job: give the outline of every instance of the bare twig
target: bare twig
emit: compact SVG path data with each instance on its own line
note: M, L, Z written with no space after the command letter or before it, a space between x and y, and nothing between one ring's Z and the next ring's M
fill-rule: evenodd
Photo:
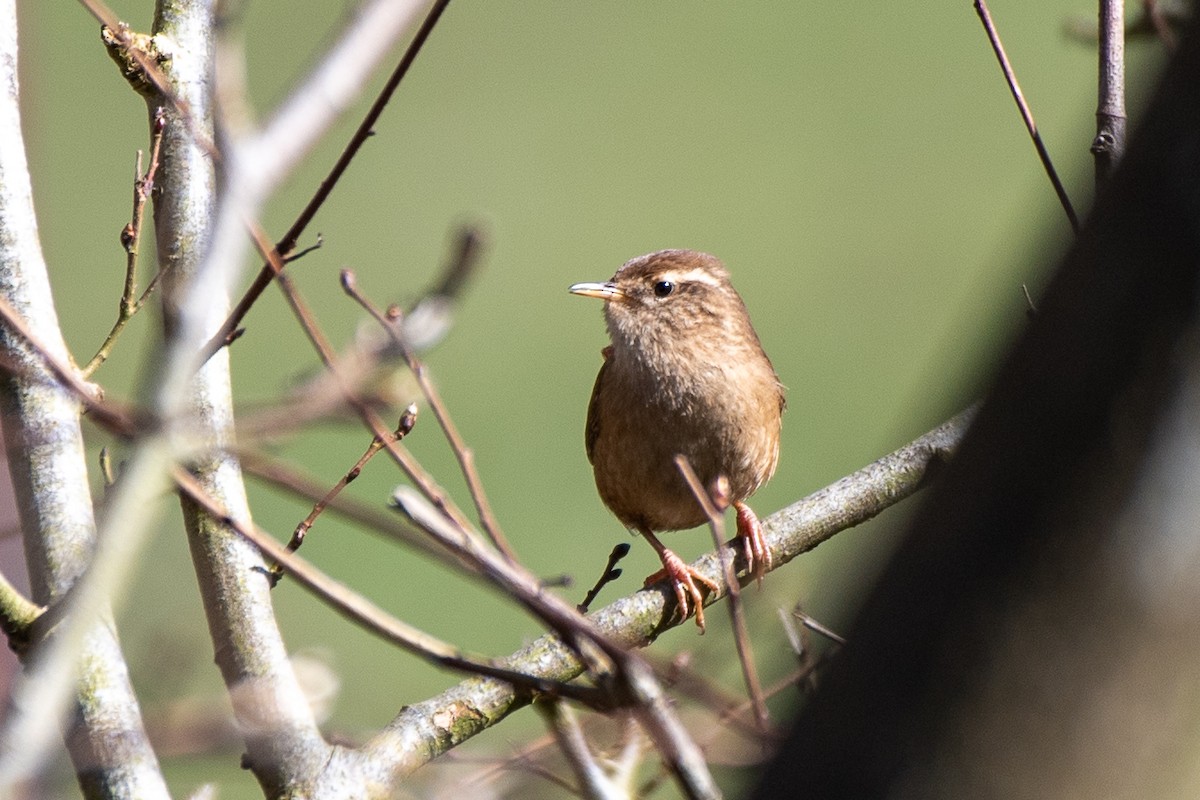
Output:
M586 613L604 586L620 577L622 570L615 565L626 556L631 549L629 543L623 542L615 546L608 557L606 565L601 575L591 589L587 592L583 601L576 607L581 613Z
M406 525L393 513L389 513L376 504L361 501L347 494L340 494L328 501L327 507L329 511L426 556L433 557L449 567L459 566L461 562L435 543L424 533ZM326 485L310 475L301 473L293 467L258 451L239 449L238 456L246 472L272 488L315 503L326 494Z
M1026 102L984 0L975 0L974 6L986 32L1023 120L1036 149L1044 169L1067 216L1073 231L1077 233L1079 229L1079 221L1064 187L1053 165L1052 161L1037 129L1031 110Z
M107 360L114 344L129 321L143 306L157 284L162 271L158 271L141 296L137 296L137 268L141 245L145 205L152 191L159 163L163 134L166 122L161 109L155 116L149 166L145 173L141 172L142 154L139 149L136 163L131 220L122 231L121 238L126 254L126 269L124 287L119 303L117 320L91 360L80 371L85 378L91 376L99 366Z
M679 721L648 665L640 658L615 642L572 607L558 598L543 591L539 582L516 563L489 549L475 547L473 538L435 510L409 487L401 486L393 493L397 508L446 546L476 566L477 574L544 621L558 634L558 644L564 644L579 664L588 662L595 676L611 676L605 682L610 697L617 705L630 707L655 743L686 796L700 798L720 797L700 752ZM392 737L383 734L374 741L377 748L389 747ZM611 668L598 658L602 654Z
M725 582L729 595L729 610L736 647L748 694L752 702L756 719L761 729L765 731L770 722L755 664L752 647L749 639L732 552L724 546L724 524L721 510L705 488L686 457L678 454L675 459L676 465L708 519L713 539L714 547L720 555Z
M173 471L173 479L181 491L214 518L235 530L325 603L368 631L405 650L437 665L463 672L494 678L527 690L568 697L589 703L596 703L602 697L599 692L580 686L568 686L552 679L525 675L467 654L457 648L415 628L389 614L361 595L331 578L251 523L235 519L186 471L178 468Z
M318 232L315 242L311 245L300 250L292 252L283 258L284 264L290 264L299 260L313 252L321 249L324 245L324 238L322 234Z
M515 556L491 508L481 479L475 466L473 451L466 444L453 421L436 387L430 379L424 364L416 355L405 339L402 323L394 312L384 316L358 289L355 274L349 268L341 271L341 282L345 292L377 320L391 338L416 380L455 455L475 506L482 528L496 549L510 561L515 561Z
M1124 0L1100 0L1099 7L1098 82L1097 134L1090 148L1095 160L1096 185L1098 189L1103 186L1124 153L1126 141L1126 118L1124 93Z
M310 310L288 275L284 273L281 256L257 225L248 225L251 238L262 257L276 273L281 290L323 364L333 375L346 399L376 438L383 442L389 454L409 478L444 515L466 532L471 528L462 512L436 482L398 442L389 441L390 428L378 413L351 391L351 383L343 378L333 347L317 324Z
M1029 319L1035 318L1037 314L1037 309L1027 285L1028 284L1022 283L1021 288L1026 304L1026 314Z
M373 134L375 125L450 1L438 0L431 8L406 51L329 173L322 181L316 192L274 248L286 257L290 255L300 237L307 228L361 148ZM278 272L271 264L267 262L237 304L226 321L205 346L204 355L206 359L231 341L230 336L237 329L252 306Z
M829 639L838 645L846 645L846 639L825 625L809 615L801 612L798 609L792 613L800 620L804 627L817 633Z
M315 521L328 505L346 486L357 478L365 464L389 443L401 441L413 429L417 418L417 407L413 404L405 409L395 430L391 432L387 440L375 437L364 453L352 468L323 496L314 505L308 516L296 527L287 546L289 553L298 550ZM272 570L272 576L276 581L283 573L283 568L277 564Z
M937 465L947 459L967 428L971 414L965 412L893 453L763 520L774 570L841 531L868 520L917 491ZM365 751L404 775L487 728L527 701L491 682L467 682L405 709ZM659 588L644 589L591 613L587 618L619 648L645 647L667 627L680 624L664 617L668 602L667 593ZM582 673L583 667L571 649L557 637L547 635L504 660L507 667L566 681ZM471 709L471 716L447 735L438 736L432 747L427 740L417 746L399 733L412 727L426 727L447 707ZM691 565L715 578L722 574L719 556L710 553ZM706 599L716 601L715 592Z

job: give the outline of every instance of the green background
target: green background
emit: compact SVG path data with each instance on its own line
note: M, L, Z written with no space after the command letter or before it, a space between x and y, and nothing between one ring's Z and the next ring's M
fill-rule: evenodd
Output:
M456 223L483 222L490 242L484 269L466 291L455 329L427 362L476 460L498 517L524 562L539 575L575 575L577 601L625 533L597 499L581 441L586 404L605 338L598 304L567 295L571 282L605 279L631 256L668 246L708 250L727 263L789 394L780 469L753 502L763 516L841 477L920 434L974 398L999 352L1026 319L1022 282L1036 295L1069 232L970 3L591 3L454 0L363 152L300 244L323 232L325 247L295 265L294 274L331 340L349 343L362 316L337 288L337 270L352 266L365 290L380 302L413 300L436 272ZM128 90L100 45L96 22L74 3L25 3L20 8L25 127L43 241L63 327L77 360L89 358L114 318L124 265L117 234L128 219L133 153L147 144L144 104ZM475 652L502 656L541 632L537 624L498 597L373 536L325 516L314 527L302 554L404 619ZM160 717L181 697L223 699L175 506L166 498L158 534L119 614L122 634L148 717ZM1064 21L1095 14L1082 0L995 3L992 10L1052 155L1081 213L1090 192L1096 73L1094 49L1063 36ZM274 593L288 645L329 665L342 682L330 732L353 739L455 681L345 623L287 580ZM835 629L849 622L862 581L876 569L904 523L903 507L789 564L748 595L756 651L768 683L792 667L775 611L797 603ZM335 36L351 3L259 1L239 3L254 105L266 117ZM234 352L234 390L245 407L284 393L318 363L274 288L253 310ZM261 222L279 237L337 155L383 77L375 77L360 102L270 203ZM361 430L344 425L324 427L271 447L331 486L369 442ZM691 651L711 676L741 691L725 611L716 607L704 638L689 625L662 638L654 652ZM172 789L180 794L213 779L226 799L259 794L233 751L212 759L170 758ZM138 319L98 378L115 398L132 396L159 323L150 313ZM471 506L448 449L427 413L408 443L463 507ZM251 485L256 521L283 538L307 512L305 505ZM542 727L527 711L478 739L467 752L503 757ZM381 458L351 487L354 496L382 504L401 477ZM652 550L636 540L623 577L600 601L630 592L657 566ZM1141 104L1160 52L1156 46L1131 46L1131 106ZM111 6L138 31L150 27L151 2L124 0ZM688 558L709 549L707 531L671 534L667 542ZM735 789L750 773L722 774ZM92 427L93 451L106 440Z

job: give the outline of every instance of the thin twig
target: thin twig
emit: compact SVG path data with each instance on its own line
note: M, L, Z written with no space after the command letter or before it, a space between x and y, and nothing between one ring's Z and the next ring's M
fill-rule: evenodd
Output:
M1038 311L1027 285L1028 284L1022 283L1021 288L1026 304L1026 314L1029 319L1034 319L1037 315Z
M753 705L756 719L761 729L765 731L770 722L755 664L752 647L750 643L734 562L733 552L723 544L725 539L722 511L705 488L686 456L680 454L675 457L676 465L708 519L715 547L720 556L729 598L729 612L737 651L748 693Z
M350 269L342 269L341 283L345 292L370 314L388 333L417 382L454 453L477 511L481 527L497 550L510 561L515 561L515 556L492 510L475 464L473 451L466 445L436 387L430 379L424 364L407 343L400 320L395 314L384 315L358 288L355 274Z
M411 626L386 612L361 595L328 576L251 523L233 518L186 470L177 467L172 470L172 477L179 490L212 517L233 529L329 606L370 632L399 647L432 663L454 670L498 679L527 690L567 697L593 705L602 697L597 690L521 673L466 654L459 649Z
M316 192L274 248L286 257L290 255L300 237L329 196L363 145L373 135L374 127L435 26L450 0L438 0L429 11L406 51L329 173L322 181ZM212 354L229 343L231 334L237 329L250 309L278 272L275 266L268 261L263 267L225 322L204 348L204 360L210 358Z
M792 614L800 620L804 627L817 633L829 639L838 645L845 645L847 640L845 638L811 616L797 610Z
M295 529L287 545L287 550L292 553L298 550L315 521L325 509L340 493L347 485L357 479L366 463L390 443L402 440L413 428L417 419L417 407L412 403L403 411L396 428L386 440L375 436L367 449L352 468L324 495L315 503L310 513ZM277 581L283 574L283 568L277 564L271 570L273 581Z
M974 7L982 23L1003 72L1008 85L1046 173L1067 216L1073 231L1079 233L1079 221L1064 187L1055 169L1035 123L1031 110L1026 102L984 0L975 0Z
M297 251L291 253L283 258L284 264L290 264L303 258L313 252L322 248L324 244L324 239L322 234L318 233L314 244Z
M615 545L608 558L606 565L601 575L593 586L586 594L584 600L576 607L582 613L586 613L604 586L618 579L623 571L615 565L630 552L631 547L626 541Z
M166 118L161 109L155 116L149 166L144 174L141 173L142 154L139 149L136 163L131 220L122 231L122 243L127 255L124 287L119 303L117 320L91 360L81 370L83 377L88 378L107 360L117 339L133 316L141 309L156 285L161 272L156 273L144 293L137 297L137 268L141 247L145 205L151 194L158 169Z
M347 400L373 435L384 442L388 453L426 497L449 519L464 530L471 530L466 517L437 483L399 443L386 441L391 429L379 414L349 389L350 383L343 379L334 349L317 324L314 317L288 275L284 273L281 256L257 225L248 225L251 237L260 254L276 273L279 285L289 305L324 366L332 373Z

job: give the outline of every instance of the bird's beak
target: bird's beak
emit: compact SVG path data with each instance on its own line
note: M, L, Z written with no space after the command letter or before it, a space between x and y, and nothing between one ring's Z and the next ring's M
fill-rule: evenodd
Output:
M607 301L624 297L624 293L611 282L605 283L586 282L574 284L568 288L570 293L588 297L593 297Z

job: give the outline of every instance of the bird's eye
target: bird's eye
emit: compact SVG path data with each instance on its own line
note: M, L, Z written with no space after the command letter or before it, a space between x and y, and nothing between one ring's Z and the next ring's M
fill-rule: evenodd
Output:
M661 298L668 296L675 290L675 283L664 280L655 283L653 287L654 294L658 297Z

